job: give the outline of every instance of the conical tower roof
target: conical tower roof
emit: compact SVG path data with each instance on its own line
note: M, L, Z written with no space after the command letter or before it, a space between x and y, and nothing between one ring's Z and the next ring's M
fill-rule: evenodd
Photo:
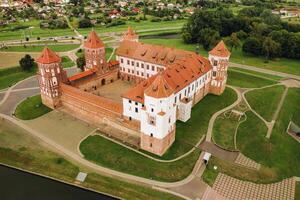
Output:
M209 53L209 54L220 57L229 57L231 53L230 52L227 48L224 42L223 41L222 39Z
M129 26L127 31L125 32L123 36L123 40L133 40L138 38L138 36L133 29Z
M93 29L92 33L91 31L88 37L86 42L85 40L84 47L89 48L95 49L99 48L103 48L104 47L104 43L102 41L98 36L96 32Z
M45 47L42 52L40 57L36 60L38 63L47 64L60 62L61 60L61 59L57 54L47 47Z
M145 93L148 97L149 96L156 98L165 98L170 96L174 92L173 90L167 82L164 77L162 73L160 72L150 86L145 90Z

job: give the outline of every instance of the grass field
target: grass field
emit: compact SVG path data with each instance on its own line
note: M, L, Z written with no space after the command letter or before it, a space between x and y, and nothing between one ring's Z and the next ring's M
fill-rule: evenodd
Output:
M226 88L225 92L220 96L208 95L192 108L191 117L187 122L183 122L177 121L176 126L176 140L167 152L163 155L162 159L173 159L187 152L196 145L202 136L206 134L209 121L212 115L219 110L232 104L237 98L236 94L231 88Z
M90 136L86 139L80 144L80 150L86 159L93 161L102 166L123 172L147 178L152 179L163 181L172 182L181 180L188 176L191 172L197 159L200 154L200 151L195 151L186 157L174 162L168 163L163 163L152 160L124 147L120 145L103 138L103 137L97 135L95 136Z
M213 139L216 144L225 149L232 150L236 150L235 148L234 141L235 133L237 126L239 122L237 119L237 118L232 117L228 117L228 118L223 115L220 117L218 117L214 124L213 131Z
M285 87L280 85L281 86L275 86L258 90L251 91L246 93L245 96L252 109L253 109L265 119L268 121L271 121L274 113L275 113L276 109L284 91Z
M34 119L43 115L51 111L51 109L42 104L41 96L40 95L36 95L38 96L29 97L18 105L14 113L17 118L24 120L29 120Z
M40 56L40 52L32 52L28 53L22 52L4 52L0 51L0 71L2 67L3 68L14 67L19 65L19 60L22 58L27 54L28 54L33 58L35 59L39 57Z
M244 88L257 88L265 86L270 85L277 83L276 81L266 79L254 76L249 74L244 74L246 73L230 70L228 72L228 77L227 84L230 85L239 87Z
M247 121L241 124L238 130L237 141L238 147L245 155L271 169L272 173L276 175L273 179L279 180L293 176L300 176L300 158L296 152L300 152L300 144L286 133L286 130L290 120L292 119L296 124L300 125L300 116L299 112L300 108L300 89L290 88L276 122L270 139L265 139L266 132L266 128L262 121L261 121L251 113L247 113Z
M97 26L93 27L97 32L97 33L116 32L122 32L127 30L130 25L134 30L139 31L149 30L161 28L173 28L174 26L174 29L179 27L180 30L182 26L183 26L186 21L187 20L178 20L174 21L165 21L159 22L143 21L137 22L131 21L127 21L125 25L116 26L107 28L100 25L95 25ZM90 28L86 28L88 29L78 29L78 30L81 34L86 35L93 29Z
M46 47L43 45L38 46L32 45L28 46L28 45L26 46L13 46L2 49L1 50L1 51L8 52L40 52ZM72 50L79 47L79 44L58 44L56 45L49 45L48 47L52 50L56 52L63 52Z
M75 36L74 32L70 29L69 28L63 29L53 29L55 30L47 29L41 29L39 25L40 21L41 20L29 20L31 21L24 22L20 22L12 23L7 26L0 28L0 41L9 40L25 40L25 36L35 39L38 37L43 38L41 37L46 37L67 36ZM12 31L11 29L19 25L29 26L32 28L28 29L16 30Z
M296 185L295 198L295 200L300 200L300 182L297 182Z
M61 63L63 68L68 68L73 66L76 64L67 56L63 56L62 58L61 56L62 62Z
M13 85L22 80L34 75L36 73L36 69L32 69L31 71L22 71L20 67L11 67L13 68L8 68L0 69L0 89L8 88L9 87Z
M81 169L77 166L64 158L48 149L48 145L45 144L32 137L28 133L7 121L1 119L0 124L0 162L6 164L35 172L65 181L73 183L76 176L79 171L88 171L85 168ZM135 200L142 199L158 200L165 199L170 199L174 200L181 199L176 196L166 193L160 192L151 188L122 181L108 177L93 173L89 173L85 182L81 185L98 191L114 195L126 199L131 199Z
M279 81L283 78L282 77L268 74L263 73L249 70L241 68L234 68L229 66L229 69L227 70L232 71L242 73L249 75L254 76L265 79L267 79L275 81Z

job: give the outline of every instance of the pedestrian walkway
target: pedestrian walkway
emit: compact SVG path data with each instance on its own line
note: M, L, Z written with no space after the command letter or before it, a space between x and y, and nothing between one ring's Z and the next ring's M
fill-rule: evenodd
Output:
M294 200L295 192L295 179L293 178L286 179L280 182L269 184L257 184L249 182L236 179L221 173L220 172L212 188L220 195L230 200L244 199L259 200L263 199L278 200Z
M240 152L236 160L235 159L235 163L243 166L246 167L257 170L259 170L261 166L259 163L257 163L253 160L245 156L241 153Z
M238 156L238 152L236 152L225 150L221 148L214 144L215 143L204 141L206 142L201 143L199 147L203 150L210 153L214 156L219 158L222 159L229 161L234 162Z

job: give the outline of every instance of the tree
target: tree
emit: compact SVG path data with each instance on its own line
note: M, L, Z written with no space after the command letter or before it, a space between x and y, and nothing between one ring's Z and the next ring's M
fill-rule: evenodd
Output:
M85 18L79 21L79 28L86 28L94 26L93 25L91 22L91 20L87 18Z
M262 43L258 38L254 37L250 37L246 39L243 45L242 50L247 53L250 53L256 55L261 55L262 49Z
M236 49L240 47L240 42L239 38L238 38L236 33L232 33L231 35L226 41L227 46L231 47L230 48L230 50L231 52L233 48Z
M220 37L219 33L215 30L208 28L206 28L200 31L200 33L199 43L201 43L202 44L204 49L206 50L210 50L211 48L215 46L220 39Z
M270 37L266 37L263 43L262 48L262 52L265 56L266 60L270 60L269 59L278 55L280 55L280 44L276 42Z
M25 71L30 71L35 65L34 59L29 55L27 53L19 62L21 69Z
M84 66L86 65L85 61L85 57L83 56L78 58L77 57L76 63L78 68L82 70L80 71L84 71Z

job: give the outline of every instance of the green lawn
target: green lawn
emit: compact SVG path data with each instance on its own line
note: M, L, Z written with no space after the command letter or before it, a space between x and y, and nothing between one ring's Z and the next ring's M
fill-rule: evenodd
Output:
M93 27L97 32L98 33L117 32L123 32L127 30L129 25L130 26L134 29L134 30L139 31L156 29L161 28L174 28L172 27L179 29L176 27L182 27L186 21L186 20L165 21L159 22L153 22L146 20L148 21L133 22L135 21L126 21L126 23L125 25L115 26L107 28L103 26L99 25L97 25L94 27ZM81 34L86 35L92 30L91 28L87 28L85 29L78 29L78 30Z
M229 71L233 71L246 74L248 75L255 76L261 78L268 79L276 81L279 81L283 78L282 77L268 74L263 73L249 70L241 68L231 67L229 65Z
M296 185L295 198L295 200L300 200L300 182L297 182Z
M278 85L280 86L275 86L262 89L254 90L246 93L245 96L252 109L253 109L265 119L268 121L272 121L273 114L274 114L276 110L285 88L285 86Z
M22 71L20 67L10 67L12 68L8 68L0 69L0 89L8 88L9 87L15 84L20 81L29 77L35 75L36 72L35 69L34 69L30 71Z
M67 68L72 67L76 64L67 56L63 56L62 58L61 56L62 62L63 63L61 63L63 68Z
M18 105L14 113L16 117L23 120L27 120L34 119L43 115L51 111L51 109L42 104L41 96L40 95L36 95L38 96L29 97Z
M0 120L0 162L9 165L45 175L73 184L76 177L79 171L83 171L88 172L85 168L81 169L73 163L64 158L60 155L51 151L45 144L33 137L25 131L17 126L5 120ZM178 200L182 198L170 194L158 191L151 188L123 181L93 173L89 173L85 181L81 186L105 193L120 197L123 199L128 199L137 200L141 199L158 200L164 199L171 200Z
M182 180L190 174L194 166L194 165L200 154L200 151L195 151L186 157L177 161L169 163L161 163L145 157L139 154L120 145L103 138L103 137L97 135L95 136L90 136L86 139L80 144L80 150L86 159L90 160L102 166L126 173L132 174L134 175L157 180L171 182Z
M69 28L63 29L41 29L39 25L40 21L41 20L29 20L31 21L24 22L20 22L12 23L7 26L0 28L0 41L9 40L25 40L25 36L29 37L32 39L37 39L37 37L41 37L39 38L46 37L67 36L75 36L74 32L70 29ZM11 28L12 28L19 25L24 25L32 27L30 29L14 30L12 32Z
M218 168L216 169L214 169L214 159L216 158L212 157L211 156L210 160L206 166L204 173L202 174L202 178L204 182L205 182L212 187L214 182L217 177L219 172Z
M208 125L210 119L214 113L233 103L237 98L236 94L231 88L226 88L225 92L221 96L217 96L209 94L196 105L192 108L191 117L187 122L183 122L177 121L176 126L176 139L174 143L170 148L163 156L161 159L173 159L189 151L193 147L197 144L201 137L206 134Z
M266 132L267 130L264 124L251 112L247 113L247 121L241 124L238 130L237 141L238 147L245 155L267 167L271 168L271 172L276 175L273 180L279 180L293 176L300 176L300 156L299 158L300 147L299 143L287 134L286 135L286 130L291 118L296 124L300 125L300 89L290 88L276 122L270 139L265 138Z
M235 147L234 142L235 132L239 122L237 118L233 117L229 117L227 118L223 116L225 115L221 115L221 117L218 117L215 122L214 124L213 131L213 139L216 144L225 149L232 150L236 150Z
M271 80L258 77L248 74L243 73L245 72L241 72L230 70L228 72L228 77L227 84L243 88L257 88L265 86L270 85L277 83L278 82L274 81Z
M6 48L1 49L1 51L14 52L41 52L44 48L46 46L42 45L38 46L32 45L27 45L26 47L22 46L13 46ZM72 50L79 47L79 44L58 44L56 45L49 45L49 48L54 51L57 52L63 52Z

